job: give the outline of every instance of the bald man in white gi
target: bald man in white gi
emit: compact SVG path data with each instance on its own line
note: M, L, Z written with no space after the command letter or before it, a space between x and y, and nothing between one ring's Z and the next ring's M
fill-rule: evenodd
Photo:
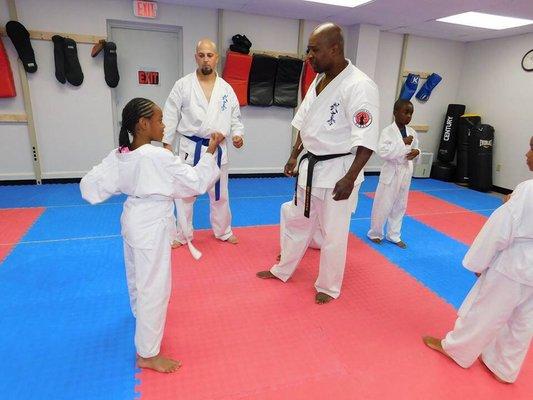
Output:
M285 168L286 175L293 175L296 170L296 159L302 150L306 150L299 168L299 174L294 201L289 205L282 206L281 219L281 260L269 270L258 272L257 276L264 279L275 278L286 282L295 271L317 229L321 229L322 235L319 275L315 285L317 293L315 297L316 304L325 304L340 295L346 259L347 245L351 214L355 211L360 184L363 180L363 167L377 147L379 134L378 125L379 93L374 82L344 57L344 43L341 29L336 24L326 23L317 27L310 36L308 44L308 56L314 70L318 73L292 122L293 126L299 130L298 138Z
M163 121L166 127L163 141L165 147L175 151L186 164L195 165L206 151L210 135L215 132L221 132L227 139L219 147L215 155L220 169L220 180L208 192L210 204L210 221L215 237L219 240L234 244L238 244L238 238L232 233L228 191L228 157L226 143L230 138L235 148L241 148L243 144L243 130L238 99L230 85L220 77L215 70L219 56L215 45L210 39L203 39L197 44L195 58L198 67L196 71L187 75L176 82L165 104L163 112ZM177 212L185 214L186 226L178 223L176 237L171 238L173 247L177 247L193 239L193 208L196 197L175 201ZM176 143L179 134L179 145Z

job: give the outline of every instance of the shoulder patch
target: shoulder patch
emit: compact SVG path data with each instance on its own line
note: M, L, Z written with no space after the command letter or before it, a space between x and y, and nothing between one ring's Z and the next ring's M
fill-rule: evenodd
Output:
M363 109L361 109L356 111L354 115L353 120L354 125L360 128L365 128L371 125L373 119L372 115L369 110Z

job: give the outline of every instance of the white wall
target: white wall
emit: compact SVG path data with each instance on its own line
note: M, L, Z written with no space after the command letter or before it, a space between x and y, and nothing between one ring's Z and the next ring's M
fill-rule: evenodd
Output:
M113 133L112 90L105 85L101 57L93 59L89 56L92 45L78 43L78 53L85 77L83 85L77 88L60 84L55 80L52 42L32 41L39 67L37 73L29 75L31 93L44 178L79 177L115 146ZM436 151L447 104L456 101L460 71L464 54L464 44L451 41L421 38L411 36L407 53L406 68L422 71L436 71L445 79L435 91L427 104L420 104L415 100L414 124L430 124L430 132L420 134L423 150ZM130 0L100 0L96 2L81 0L47 0L45 8L42 0L16 0L20 21L30 29L91 34L107 36L107 19L115 20L151 22L145 19L140 20L134 17ZM290 150L292 110L276 107L263 108L247 106L241 109L246 130L245 147L238 151L231 149L232 164L231 172L281 172ZM391 122L403 36L367 28L363 33L379 46L372 51L360 51L358 40L361 33L361 26L345 28L346 54L356 63L363 66L368 64L380 89L381 106L380 129ZM244 33L253 41L253 48L297 53L298 20L269 17L225 11L222 28L224 45L228 47L232 34ZM159 16L153 23L179 26L183 27L184 72L194 71L195 67L193 56L197 40L205 36L217 38L217 14L215 10L159 3ZM33 177L27 129L25 125L1 124L0 129L4 139L0 143L0 152L7 156L0 158L0 179L27 179ZM11 99L0 99L1 112L19 113L24 111L16 64L16 53L10 41L4 38L17 82L18 97ZM304 46L311 31L319 22L307 20L304 26ZM0 1L1 23L6 24L8 17L5 1ZM373 156L366 170L378 170L382 161Z
M236 150L230 145L230 173L281 173L284 165L288 158L291 147L292 134L290 124L293 114L293 109L277 107L264 107L247 106L240 108L245 129L245 145L241 150ZM231 37L237 33L245 34L252 42L252 48L258 50L266 50L293 53L297 53L299 24L298 20L246 14L237 12L223 11L223 43L225 48L220 50L225 52L231 43Z
M524 155L527 151L530 138L533 134L533 72L523 72L520 63L523 55L532 48L533 33L519 36L482 41L467 44L464 65L458 97L459 101L467 105L467 111L480 114L483 122L492 125L495 129L493 168L493 184L512 190L522 180L531 179L531 174L526 167ZM501 165L501 171L496 171L497 163Z
M39 71L29 75L31 97L41 158L43 178L79 177L114 147L112 104L111 89L105 84L102 58L91 59L90 52L92 45L78 43L78 54L85 78L83 84L78 88L58 83L55 78L52 42L33 40L33 44ZM72 0L46 0L46 7L43 0L16 0L19 20L29 29L59 32L67 32L107 36L107 19L149 22L152 20L134 18L132 12L131 0L102 0L96 1ZM160 24L183 26L184 71L192 71L195 67L193 55L196 42L204 36L216 37L216 11L201 8L187 7L159 3L159 17L152 22ZM1 124L0 129L3 139L0 143L0 179L29 179L34 177L31 160L27 129L25 125ZM0 112L23 113L24 109L16 64L17 54L8 38L3 39L11 61L17 86L17 97L12 99L0 99ZM1 22L3 26L8 20L8 12L5 1L0 1Z

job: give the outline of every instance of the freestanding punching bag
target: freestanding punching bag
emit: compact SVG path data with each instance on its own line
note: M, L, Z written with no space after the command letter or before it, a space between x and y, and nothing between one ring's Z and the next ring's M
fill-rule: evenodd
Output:
M457 137L457 131L459 123L459 119L464 113L466 108L465 105L455 104L450 104L448 107L445 119L439 148L437 158L440 162L447 163L454 161L455 156Z
M431 172L431 178L447 181L454 181L456 166L451 163L455 157L457 134L457 130L460 116L464 114L466 108L465 105L455 104L449 104L447 110L444 122L442 134L437 156L437 161L433 164Z
M469 186L473 189L486 192L492 188L492 155L494 139L494 128L490 125L484 124L480 124L470 130L468 154L468 164Z
M456 182L460 184L467 184L469 180L468 169L468 159L469 137L471 129L475 128L475 126L481 123L481 116L474 114L466 114L460 117L457 135L457 159Z

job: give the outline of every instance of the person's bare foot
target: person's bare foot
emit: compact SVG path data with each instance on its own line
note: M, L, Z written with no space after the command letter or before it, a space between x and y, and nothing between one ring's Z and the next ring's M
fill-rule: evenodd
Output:
M280 279L278 278L268 270L264 271L261 271L256 273L256 275L258 278L265 279Z
M442 340L434 337L429 336L425 336L424 338L423 336L423 341L426 345L427 346L432 349L439 352L449 358L451 358L445 351L442 346Z
M231 244L237 244L239 243L238 238L234 235L231 236L227 239L225 241Z
M174 249L178 248L178 247L182 246L182 243L177 240L175 240L171 242L171 248Z
M406 249L407 247L406 243L402 241L398 241L400 242L394 242L394 244L402 249Z
M382 242L382 240L378 238L370 238L371 241L377 244L381 244Z
M481 356L479 359L480 362L488 372L490 372L493 377L499 382L505 384L511 384L511 382L508 382L498 377L484 362Z
M177 371L181 366L180 360L179 361L164 357L159 354L159 355L153 357L145 358L138 356L137 360L137 364L139 368L145 368L154 370L158 372L167 373L171 373Z
M324 293L320 292L318 292L315 297L315 300L316 304L325 304L329 302L334 299L334 298Z

